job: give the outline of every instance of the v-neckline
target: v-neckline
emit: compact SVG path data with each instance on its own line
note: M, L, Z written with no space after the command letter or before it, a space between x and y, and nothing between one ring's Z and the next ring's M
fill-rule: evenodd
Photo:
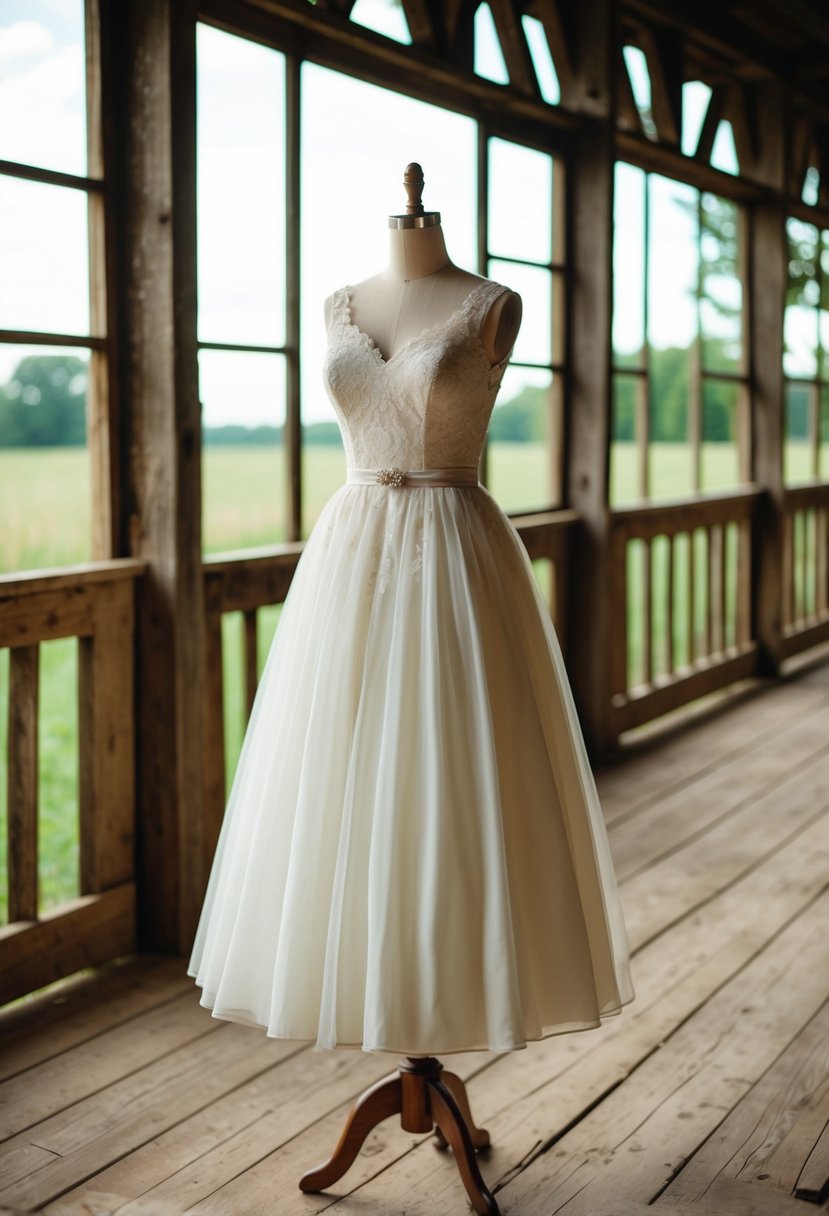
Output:
M385 357L372 336L358 326L352 319L351 304L353 285L347 284L340 289L344 302L345 325L366 341L369 348L383 367L388 367L401 355L417 342L439 330L446 329L463 314L476 294L485 288L501 286L492 280L483 279L472 288L462 302L447 318L426 327L402 344L389 358ZM479 335L475 335L478 348L485 359L487 367L491 367Z

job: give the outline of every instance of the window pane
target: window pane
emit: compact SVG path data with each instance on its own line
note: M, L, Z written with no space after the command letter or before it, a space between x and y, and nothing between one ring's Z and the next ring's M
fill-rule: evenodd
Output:
M742 285L739 275L739 216L736 204L711 194L703 194L701 201L701 264L702 297L700 303L700 314L703 366L709 370L724 370L739 372L742 366Z
M653 119L650 76L646 56L640 48L631 45L623 46L623 55L637 109L639 113L644 134L649 138L654 140L658 138L656 127Z
M282 438L285 412L284 357L272 355L202 350L199 357L200 387L204 433L203 472L204 489L203 500L204 551L210 552L275 543L285 538L285 463Z
M688 436L688 405L692 348L697 332L696 297L698 273L697 226L697 192L690 187L656 176L651 176L649 218L649 300L648 327L651 346L650 369L650 429L652 441L650 457L650 485L653 496L671 496L692 490L692 462L686 444Z
M613 380L612 443L610 457L610 473L609 502L614 506L639 499L643 496L642 448L639 440L637 420L641 411L641 399L646 391L645 377L616 375Z
M695 154L711 95L712 88L700 81L686 81L682 87L682 132L681 145L683 154L691 157Z
M90 559L90 471L86 440L86 409L88 352L84 349L1 345L0 354L0 571L8 572L84 561Z
M83 0L5 0L0 15L0 158L81 175L87 174L86 125L86 78Z
M10 177L0 177L0 214L4 218L0 230L0 328L84 335L89 333L87 200L84 192Z
M493 254L545 263L551 261L552 205L552 158L547 154L493 137L489 142L489 210L488 245Z
M474 71L479 75L497 83L509 84L509 76L489 4L483 3L478 6L474 20Z
M701 453L702 475L702 489L708 491L732 488L740 484L738 451L737 418L739 396L742 386L729 382L706 380L703 386L702 449Z
M784 479L789 485L812 479L812 454L809 440L813 385L792 380L786 384L785 446L784 451Z
M558 76L542 23L537 18L524 14L521 20L541 93L543 99L552 105L560 102L560 86Z
M788 376L813 376L817 374L817 346L818 338L817 309L819 302L818 267L817 263L818 245L818 230L811 225L789 217L787 224L789 250L788 283L784 331L784 369Z
M711 165L724 172L735 175L739 174L739 165L732 125L728 120L722 119L719 124L712 147L711 158Z
M407 21L401 7L392 0L357 0L349 15L352 21L404 44L411 44L411 37Z
M645 327L645 203L646 177L645 172L619 161L615 169L614 200L613 289L614 312L613 317L613 340L614 356L617 366L638 366L641 361Z
M548 363L552 360L551 328L552 324L552 274L548 271L532 267L503 262L493 259L489 265L490 278L519 293L522 297L523 309L522 321L513 356L517 362Z
M509 367L504 375L489 427L488 466L489 488L503 509L509 511L531 510L551 506L553 496L552 475L553 461L558 459L558 441L554 415L555 405L553 378L549 372L531 369Z
M823 386L820 390L820 425L819 448L819 477L824 480L829 480L829 387Z
M257 345L282 345L285 327L285 272L284 57L274 50L201 24L198 28L198 142L197 149L199 321L199 340Z

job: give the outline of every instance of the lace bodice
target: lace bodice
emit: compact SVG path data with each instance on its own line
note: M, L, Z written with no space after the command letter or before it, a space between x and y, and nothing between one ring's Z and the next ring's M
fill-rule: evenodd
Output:
M477 465L494 403L509 356L491 366L479 336L490 305L508 288L493 281L481 280L447 320L425 328L386 360L370 336L353 324L350 308L352 286L343 286L334 293L323 378L342 431L349 466L361 468L397 467L412 470L427 468Z

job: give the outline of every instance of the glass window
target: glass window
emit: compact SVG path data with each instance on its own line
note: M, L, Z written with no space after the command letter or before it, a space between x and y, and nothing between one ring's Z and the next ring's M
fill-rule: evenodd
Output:
M476 10L474 21L474 69L476 74L500 84L509 84L509 76L490 7L488 3L481 3Z
M829 387L829 232L791 216L787 222L788 252L788 277L784 323L784 370L786 377L786 392L784 458L784 478L788 485L827 476L827 444L829 440L826 411L827 391Z
M617 167L614 209L614 302L613 353L615 373L610 499L614 505L646 496L669 497L737 485L745 477L748 461L746 429L738 425L747 382L743 336L742 217L735 203L691 186L620 163Z
M411 44L411 37L407 21L401 5L391 0L357 0L350 12L350 20L367 28L375 31L403 44Z
M200 341L275 346L285 342L285 245L284 56L255 43L200 24L198 28L198 101L197 132L199 335Z
M547 154L497 137L489 140L489 189L488 244L492 254L540 262L552 261L553 181L553 159Z
M86 90L87 73L84 28L84 0L4 0L0 13L0 159L83 176L87 173Z
M643 133L650 139L656 140L658 136L653 117L651 83L647 59L643 51L636 46L626 45L623 49L623 55L637 109L641 120Z
M265 353L203 349L198 359L204 445L203 460L204 550L210 552L272 544L286 539L285 502L285 462L280 459L285 417L285 357Z
M0 176L0 277L0 328L77 335L89 334L89 268L87 200L85 191L7 176Z
M521 20L543 100L551 104L560 103L560 86L557 72L542 23L537 18L524 14Z

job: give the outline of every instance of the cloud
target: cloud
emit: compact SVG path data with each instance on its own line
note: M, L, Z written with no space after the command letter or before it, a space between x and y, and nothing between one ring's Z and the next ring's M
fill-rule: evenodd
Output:
M0 28L0 66L5 68L17 61L47 54L53 49L55 42L52 32L38 22L27 20L20 20L5 28Z

